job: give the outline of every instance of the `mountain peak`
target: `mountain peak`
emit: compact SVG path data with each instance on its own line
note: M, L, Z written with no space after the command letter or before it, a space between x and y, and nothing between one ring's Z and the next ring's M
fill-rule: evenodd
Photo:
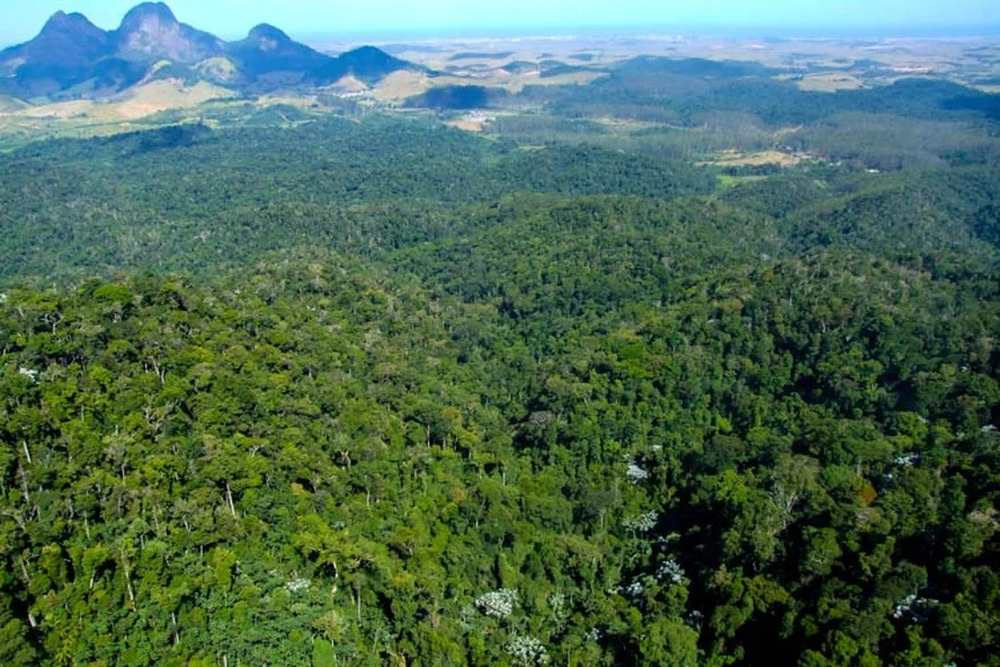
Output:
M269 40L277 42L291 42L290 38L286 33L270 24L262 23L251 29L247 39L259 41L262 40Z
M119 30L129 32L139 30L152 23L156 23L169 25L177 23L177 19L171 10L164 2L145 2L134 7L125 15L120 26Z
M40 34L63 33L79 33L85 36L88 36L98 32L104 33L88 20L83 14L77 13L72 13L68 14L60 10L53 14L44 25Z
M179 22L167 5L161 2L146 2L138 5L127 13L115 35L119 56L135 61L153 61L163 58L176 62L191 63L222 53L225 44L216 37Z
M50 17L38 35L32 41L4 50L0 59L10 58L16 61L29 62L44 69L51 66L72 70L105 54L109 36L80 13L67 13L60 11Z
M43 27L43 31L54 27L58 27L64 24L69 17L64 11L60 10L54 13L48 20Z

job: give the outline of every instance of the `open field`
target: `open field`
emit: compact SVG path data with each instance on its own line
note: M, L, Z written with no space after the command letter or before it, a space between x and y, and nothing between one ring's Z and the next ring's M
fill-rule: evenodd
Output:
M795 84L802 90L820 92L834 92L840 90L855 90L864 87L864 82L857 77L850 74L830 73L820 73L822 74L807 75L797 79Z
M745 153L734 150L726 150L708 160L701 161L695 164L702 166L738 167L771 165L792 166L797 164L802 160L798 156L778 151L763 151L751 153Z
M32 106L23 103L19 109L11 105L9 111L0 112L0 143L12 145L35 138L104 136L139 129L136 123L165 111L172 110L195 112L210 102L234 97L232 91L203 82L188 87L175 78L150 82L133 88L117 96L104 100L79 100Z

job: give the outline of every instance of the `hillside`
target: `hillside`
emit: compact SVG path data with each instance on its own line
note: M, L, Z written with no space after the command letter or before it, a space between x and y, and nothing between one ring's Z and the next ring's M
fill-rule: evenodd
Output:
M738 177L672 160L578 145L523 146L484 139L424 118L324 119L272 126L268 110L257 124L219 129L193 123L99 139L42 142L11 152L0 165L0 511L0 662L14 664L377 664L381 662L655 664L996 664L997 447L1000 304L995 168L974 163L876 174L807 164L771 176Z
M164 4L132 9L118 30L103 32L80 15L56 14L37 40L5 52L8 79L43 96L0 100L0 665L100 666L379 665L910 667L1000 666L1000 130L996 95L970 86L989 66L973 65L947 80L915 75L907 45L769 44L657 40L655 54L574 41L504 41L346 49L336 59L297 43L277 27L260 23L244 41L224 42L179 22ZM938 63L993 57L971 42L939 48Z

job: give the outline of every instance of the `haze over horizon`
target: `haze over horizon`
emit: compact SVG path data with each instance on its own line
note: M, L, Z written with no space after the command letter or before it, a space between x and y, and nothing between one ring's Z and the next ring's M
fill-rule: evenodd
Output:
M243 36L257 23L271 23L297 38L325 35L414 36L453 36L464 31L477 35L573 31L609 28L689 31L696 29L792 36L796 33L869 36L876 34L997 34L1000 30L1000 4L992 0L971 0L961 3L938 0L843 0L833 3L804 4L787 0L762 0L751 3L735 0L704 0L696 4L647 0L625 0L612 4L607 2L555 0L542 4L528 0L510 0L504 3L473 3L456 0L293 0L249 2L245 0L172 0L167 3L180 21L229 39ZM40 0L28 4L6 5L0 12L0 47L24 42L35 36L50 16L58 11L82 13L102 29L113 29L137 0Z

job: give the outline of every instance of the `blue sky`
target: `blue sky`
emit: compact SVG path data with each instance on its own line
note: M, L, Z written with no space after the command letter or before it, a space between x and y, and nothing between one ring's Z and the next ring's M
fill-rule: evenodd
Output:
M766 29L770 35L782 30L808 29L811 35L824 28L844 32L872 33L887 28L896 33L912 27L922 33L959 28L995 33L1000 25L1000 0L167 0L179 20L227 38L243 36L255 23L268 22L299 38L327 34L385 35L390 34L454 34L466 29L480 33L496 30L507 33L521 29L572 31L579 28L612 27L683 29L715 27L729 31L742 27ZM49 15L58 10L82 12L101 28L112 29L138 0L0 0L0 45L25 41L35 35Z

